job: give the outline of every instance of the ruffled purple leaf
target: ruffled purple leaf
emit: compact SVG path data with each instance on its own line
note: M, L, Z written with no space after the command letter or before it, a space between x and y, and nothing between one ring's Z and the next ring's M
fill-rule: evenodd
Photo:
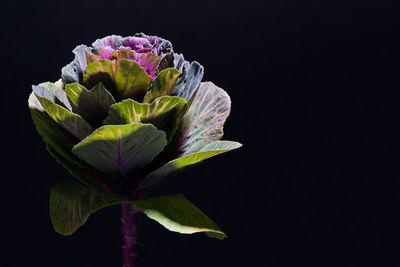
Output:
M135 34L135 38L139 37L147 40L150 44L152 48L151 52L158 56L163 56L168 53L172 53L173 52L173 48L171 42L162 38L155 36L149 36L143 33L139 33Z
M119 48L121 44L121 41L122 37L118 35L110 35L112 36L108 36L101 39L97 39L96 41L92 43L92 47L97 50L102 48L109 47L115 50Z
M139 64L147 73L149 75L154 79L156 78L158 66L162 58L157 56L152 53L139 53L132 50L127 49L123 49L116 51L109 48L98 49L99 56L103 59L115 60L124 59L133 60Z

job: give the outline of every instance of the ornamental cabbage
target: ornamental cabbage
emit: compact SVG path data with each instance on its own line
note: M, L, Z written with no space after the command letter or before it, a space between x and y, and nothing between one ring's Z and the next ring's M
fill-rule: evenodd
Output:
M61 80L54 83L47 82L32 86L33 90L29 98L29 107L37 130L45 142L48 152L82 183L67 181L54 186L50 195L50 215L55 230L64 235L70 235L85 223L90 214L103 207L122 203L123 255L124 266L135 266L136 215L142 213L157 221L169 230L182 233L204 232L212 237L222 238L227 237L219 227L184 197L180 194L151 197L146 196L149 190L169 177L210 157L238 148L241 144L230 141L219 141L223 134L223 125L230 112L230 98L226 92L211 82L202 82L204 68L197 61L187 62L181 54L174 53L171 42L164 39L139 33L132 37L110 36L95 41L91 46L81 45L74 48L75 59L61 70Z

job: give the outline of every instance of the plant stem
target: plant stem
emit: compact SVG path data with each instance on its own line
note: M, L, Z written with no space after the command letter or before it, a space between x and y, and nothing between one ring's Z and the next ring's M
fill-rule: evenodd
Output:
M123 267L136 267L136 254L137 226L136 215L138 212L134 209L132 205L128 203L123 203L122 206L122 219L121 217L122 225L123 242L122 249L123 263Z

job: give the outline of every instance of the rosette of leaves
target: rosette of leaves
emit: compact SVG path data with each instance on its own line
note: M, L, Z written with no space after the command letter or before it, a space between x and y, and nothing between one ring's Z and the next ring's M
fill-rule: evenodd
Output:
M209 82L202 82L203 68L199 63L186 61L182 55L174 53L170 42L159 37L137 34L133 37L109 36L95 41L91 47L80 45L73 50L75 57L73 61L62 69L61 79L55 83L47 82L34 86L28 102L33 120L46 145L48 152L80 182L65 181L52 187L50 197L50 215L55 230L64 235L70 235L85 223L90 214L104 207L122 204L123 254L124 266L135 266L136 216L141 213L158 222L169 230L185 234L203 232L211 237L224 238L225 234L214 222L180 194L165 195L157 197L147 197L146 192L170 176L211 157L240 147L240 143L229 141L219 141L223 134L223 125L230 112L230 98L224 90Z

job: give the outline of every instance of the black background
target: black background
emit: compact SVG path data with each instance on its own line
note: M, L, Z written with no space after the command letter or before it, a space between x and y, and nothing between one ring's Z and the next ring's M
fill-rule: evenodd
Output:
M13 1L2 6L1 89L2 164L1 187L1 266L120 266L120 207L106 208L91 216L86 224L71 237L63 237L53 231L48 214L48 198L51 185L73 178L48 155L41 139L35 130L28 111L27 100L32 84L59 79L61 68L73 59L71 51L78 44L89 44L96 39L110 34L131 35L138 31L163 37L173 42L175 51L182 52L188 60L198 60L205 68L205 80L212 81L226 90L232 98L232 113L225 126L225 139L238 141L244 144L243 148L214 158L164 183L155 194L181 192L218 223L230 237L223 241L209 239L202 234L188 236L169 232L155 222L143 217L140 228L139 266L400 266L400 221L399 217L400 191L398 151L395 147L398 138L399 42L399 8L391 1L322 0L308 1L283 0L261 1L117 1Z

